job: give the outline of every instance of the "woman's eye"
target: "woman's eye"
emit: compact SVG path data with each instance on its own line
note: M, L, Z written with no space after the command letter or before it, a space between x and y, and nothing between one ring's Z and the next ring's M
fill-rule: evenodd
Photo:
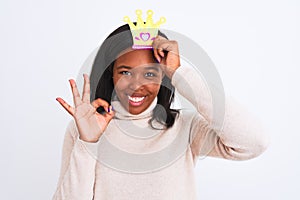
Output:
M120 74L125 75L131 75L131 72L127 71L121 71Z
M155 77L157 75L151 72L148 72L144 75L147 77Z

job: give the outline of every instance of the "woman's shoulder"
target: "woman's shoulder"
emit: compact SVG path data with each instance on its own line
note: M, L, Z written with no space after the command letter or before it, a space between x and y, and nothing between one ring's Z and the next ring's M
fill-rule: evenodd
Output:
M179 120L185 123L190 122L191 122L195 119L204 119L204 117L199 113L195 110L193 109L187 108L183 108L178 110L179 112L178 117L177 115L177 120Z

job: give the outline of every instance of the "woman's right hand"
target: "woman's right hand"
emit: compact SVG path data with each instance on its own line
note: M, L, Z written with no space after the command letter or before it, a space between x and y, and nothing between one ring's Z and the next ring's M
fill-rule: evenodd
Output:
M89 142L97 142L106 128L113 117L114 113L111 106L106 101L99 98L90 103L90 84L88 75L84 74L84 85L82 98L81 98L77 88L76 83L73 79L69 80L71 86L75 107L71 106L61 98L56 98L57 101L63 106L66 111L74 117L79 133L79 138L84 141ZM104 115L100 114L96 111L99 106L102 106L106 112Z

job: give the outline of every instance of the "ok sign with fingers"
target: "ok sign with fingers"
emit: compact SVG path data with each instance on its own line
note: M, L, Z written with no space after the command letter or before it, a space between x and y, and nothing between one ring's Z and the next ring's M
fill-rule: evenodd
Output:
M88 75L84 74L84 84L83 93L81 98L77 88L76 83L73 79L69 80L72 91L75 108L71 106L61 98L58 97L56 100L63 106L66 111L74 117L79 134L79 138L84 141L89 142L97 142L113 117L114 113L109 103L104 100L99 98L90 103L90 84ZM96 111L98 107L103 107L106 112L105 114L100 114Z

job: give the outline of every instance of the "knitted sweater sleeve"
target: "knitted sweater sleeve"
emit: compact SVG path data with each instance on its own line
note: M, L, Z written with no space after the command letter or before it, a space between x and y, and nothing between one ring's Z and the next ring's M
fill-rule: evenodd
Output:
M74 121L71 121L68 126L65 135L62 154L62 159L61 170L59 179L56 191L53 197L53 200L59 200L68 199L77 200L88 199L93 200L93 189L94 185L95 173L96 159L92 155L87 149L84 141L80 140L78 132ZM97 145L97 143L90 143L87 145Z
M181 66L174 72L172 79L172 83L179 93L192 103L198 112L195 113L192 118L190 130L190 145L194 159L205 156L211 156L234 160L244 160L253 158L261 154L266 148L268 146L269 140L267 136L264 132L260 122L242 106L233 99L226 96L223 103L224 114L217 117L222 121L222 126L216 127L214 124L213 111L214 107L212 99L211 93L201 75L194 69L190 67Z

